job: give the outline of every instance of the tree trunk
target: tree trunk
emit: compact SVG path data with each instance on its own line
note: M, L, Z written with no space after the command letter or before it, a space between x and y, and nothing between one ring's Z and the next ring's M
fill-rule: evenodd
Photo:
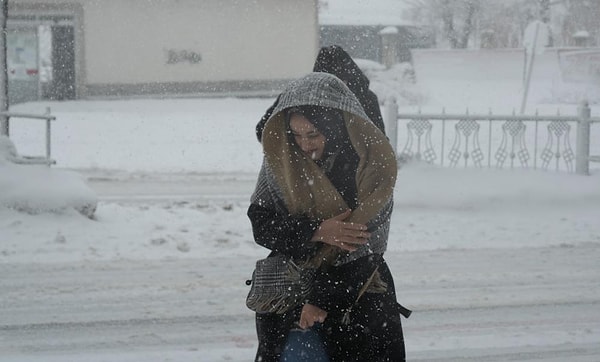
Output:
M449 0L445 0L441 2L441 16L443 24L443 30L447 39L449 42L451 48L457 48L457 40L456 31L454 27L454 16L453 9L451 5Z
M550 19L550 0L538 0L539 2L539 6L540 20L545 23L549 23Z
M474 23L474 18L476 11L476 6L474 2L470 1L467 5L467 13L465 18L465 22L461 38L459 43L459 47L464 49L468 47L468 44L470 36L473 31Z

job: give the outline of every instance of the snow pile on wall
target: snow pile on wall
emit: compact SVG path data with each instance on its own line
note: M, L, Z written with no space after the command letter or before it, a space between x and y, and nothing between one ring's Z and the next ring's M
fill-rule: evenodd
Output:
M46 166L32 165L22 165L11 163L10 159L18 155L14 145L6 136L0 136L0 206L31 214L36 214L48 212L61 212L68 209L73 209L90 218L93 217L97 204L97 198L95 194L86 184L82 177L74 172L52 169Z
M463 108L475 108L481 106L495 108L511 104L518 109L521 103L525 82L526 58L524 49L413 49L412 52L415 75L418 83L432 92L431 98L445 99L444 106L461 104ZM579 67L583 68L592 66L592 61L568 66L561 63L561 55L565 60L566 49L547 48L542 54L536 54L532 70L529 97L529 104L539 103L556 104L561 103L576 104L585 99L594 104L600 102L600 84L571 81L568 76L572 69ZM482 87L488 89L484 95L480 94ZM532 114L536 109L529 109ZM467 102L470 98L474 102Z
M354 59L357 64L370 80L370 88L378 97L381 103L390 96L394 96L400 105L416 105L425 102L425 95L417 85L415 81L415 76L413 66L407 62L395 64L389 69L377 62L364 59Z

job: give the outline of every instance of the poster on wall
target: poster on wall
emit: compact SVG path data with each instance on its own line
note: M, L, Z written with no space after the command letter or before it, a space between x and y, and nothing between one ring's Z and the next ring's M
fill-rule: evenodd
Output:
M38 64L38 43L37 28L33 27L29 28L24 28L10 29L7 33L7 55L8 83L9 103L12 104L36 100L40 98L40 82Z
M38 71L38 42L36 29L25 29L23 30L9 31L7 34L7 56L8 74L9 80L30 81L37 81Z

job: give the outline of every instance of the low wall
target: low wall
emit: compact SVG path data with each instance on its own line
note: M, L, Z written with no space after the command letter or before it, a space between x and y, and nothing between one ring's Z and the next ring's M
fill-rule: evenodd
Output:
M449 104L440 104L440 106L458 106L462 109L481 106L487 108L496 108L508 105L519 110L525 83L526 58L524 49L489 49L465 50L413 49L412 53L416 82L431 90L431 99L450 100ZM537 103L556 104L577 103L586 98L593 103L600 102L600 48L547 48L543 53L535 55L531 80L528 105L533 106Z

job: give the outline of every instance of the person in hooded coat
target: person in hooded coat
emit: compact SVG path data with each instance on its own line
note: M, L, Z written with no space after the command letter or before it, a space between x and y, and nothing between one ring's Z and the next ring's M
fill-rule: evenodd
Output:
M323 72L332 74L341 79L355 95L368 118L385 134L385 130L384 123L380 109L378 99L375 93L369 89L370 83L369 79L361 70L348 53L342 47L335 45L326 47L322 47L319 51L313 67L313 72ZM256 133L258 141L260 142L264 125L271 115L279 100L278 96L274 103L267 110L256 126Z
M368 118L354 93L338 78L327 73L313 72L289 85L280 95L271 115L265 123L261 135L264 159L247 214L251 222L256 243L270 250L270 256L284 255L299 264L316 266L317 272L305 300L280 313L256 312L258 347L255 360L263 362L286 360L295 347L291 339L295 330L311 331L313 336L308 343L315 345L315 334L325 355L322 361L405 361L405 348L400 316L411 313L397 302L393 278L383 256L386 249L397 170L395 154L387 138Z

